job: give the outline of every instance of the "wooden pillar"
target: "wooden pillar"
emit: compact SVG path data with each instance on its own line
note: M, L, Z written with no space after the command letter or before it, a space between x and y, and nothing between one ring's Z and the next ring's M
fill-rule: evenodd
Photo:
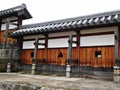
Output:
M17 45L22 51L23 43L23 37L19 37L18 39L17 37Z
M115 66L119 66L119 30L117 30L114 32L115 38ZM119 28L118 27L118 29L119 29Z
M45 35L45 67L46 73L48 70L47 64L48 60L48 35Z
M23 37L19 37L18 39L17 37L17 47L19 48L20 60L18 60L18 68L20 69L22 62L22 54L23 42Z
M2 19L0 19L0 30L1 32L2 23Z
M73 39L72 35L69 36L68 45L69 45L68 50L68 59L66 67L66 77L70 78L71 74L71 69L72 57L72 43Z
M6 47L8 35L9 25L10 22L8 17L6 20L6 28L4 36L3 48L1 49L5 49Z
M38 48L38 43L39 39L37 37L35 40L34 46L35 44L34 54L32 67L31 74L34 75L35 75L36 71L37 60Z
M21 26L22 24L22 19L18 17L18 22L17 27Z
M68 52L68 64L71 65L72 61L72 44L73 38L71 34L69 37L68 45L69 43Z
M115 59L114 72L114 82L116 83L120 83L120 72L119 59L119 33L120 27L119 25L117 31L116 29L114 33L115 37L115 47L114 45L115 49Z
M120 24L118 27L118 64L120 68Z
M79 61L80 57L80 31L77 31L76 34L77 45L76 48L78 50L76 50L78 54L77 53L77 58Z
M47 62L48 59L48 35L45 35L45 58Z
M34 62L32 62L36 64L37 63L37 59L38 49L38 43L39 39L37 37L35 40L34 46L35 44L34 54L34 58L33 56Z

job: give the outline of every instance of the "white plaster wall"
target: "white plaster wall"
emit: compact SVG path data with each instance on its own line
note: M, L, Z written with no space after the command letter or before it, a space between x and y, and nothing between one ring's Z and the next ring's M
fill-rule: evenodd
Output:
M49 39L48 42L48 48L63 48L61 47L65 48L63 47L68 47L68 39L70 38L60 38L58 39ZM76 41L76 38L74 36L73 40ZM76 47L76 44L73 44L73 47Z
M114 31L118 29L118 27L116 26L112 27L108 27L102 28L91 29L81 30L80 33L83 34L89 34L94 33L107 32Z
M80 46L103 46L108 45L106 46L110 45L114 45L114 34L110 34L108 35L101 35L93 36L89 36L81 37L80 44Z
M63 36L76 35L76 32L74 31L68 31L70 32L65 32L53 33L49 34L49 37L56 37Z
M41 38L45 38L45 36L41 35L31 35L29 36L24 36L23 39L25 40L30 39Z
M23 49L34 49L35 48L34 43L36 41L24 41L23 44ZM39 40L39 43L45 43L45 40ZM38 48L44 48L44 46L39 45Z
M106 44L106 46L110 45L114 45L114 34L109 34L105 35L100 35L88 36L84 36L80 38L80 46L105 46ZM100 33L109 32L113 31L113 32L119 28L116 26L113 27L109 27L101 28L91 29L81 30L80 33L84 35L85 34Z

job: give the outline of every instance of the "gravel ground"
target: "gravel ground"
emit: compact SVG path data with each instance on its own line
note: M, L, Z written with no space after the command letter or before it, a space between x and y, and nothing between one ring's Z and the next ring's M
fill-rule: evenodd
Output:
M120 84L114 83L113 81L97 80L86 78L69 78L58 76L51 76L35 75L22 74L16 73L0 73L0 83L4 83L13 85L14 84L26 84L32 86L40 87L42 88L38 90L120 90ZM1 88L0 90L2 90Z

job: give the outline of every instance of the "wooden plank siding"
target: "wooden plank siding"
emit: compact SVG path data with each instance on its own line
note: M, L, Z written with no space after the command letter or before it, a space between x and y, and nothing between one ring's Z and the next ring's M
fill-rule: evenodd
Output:
M76 63L75 63L77 59L79 60L79 62L80 66L84 66L99 67L113 67L114 65L114 46L106 46L104 47L80 47L79 51L80 53L77 52L77 49L75 48L72 49L72 65L76 65ZM68 49L66 48L49 48L47 54L48 59L47 61L46 59L47 63L51 64L62 65L66 65L67 59ZM23 50L22 57L22 62L28 64L32 64L32 60L31 53L35 51L31 49L32 50ZM45 50L43 49L39 49L38 52L38 57L36 58L41 59L45 59ZM100 57L96 57L95 55L95 51L101 51L102 56ZM61 51L63 55L63 57L58 57L58 56ZM78 53L79 54L80 58L78 58Z

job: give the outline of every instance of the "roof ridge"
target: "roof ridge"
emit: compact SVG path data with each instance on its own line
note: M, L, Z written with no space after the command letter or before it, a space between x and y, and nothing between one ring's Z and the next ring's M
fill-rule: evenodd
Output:
M4 11L10 10L13 9L21 7L19 8L23 9L26 8L26 4L22 3L21 5L17 6L7 9L0 10L0 13Z
M22 20L32 18L31 14L29 13L27 9L26 4L22 3L21 5L7 9L1 10L0 13L0 18L7 18L12 16L16 16L21 17ZM25 12L22 12L23 11Z

